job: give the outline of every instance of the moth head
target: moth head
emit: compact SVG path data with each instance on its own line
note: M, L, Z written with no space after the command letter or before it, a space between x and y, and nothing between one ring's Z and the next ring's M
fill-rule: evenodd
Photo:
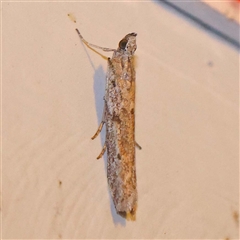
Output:
M137 34L133 32L134 33L130 33L125 36L119 43L119 48L117 48L121 51L125 51L124 52L129 55L133 55L135 51L137 48L136 42L136 38Z

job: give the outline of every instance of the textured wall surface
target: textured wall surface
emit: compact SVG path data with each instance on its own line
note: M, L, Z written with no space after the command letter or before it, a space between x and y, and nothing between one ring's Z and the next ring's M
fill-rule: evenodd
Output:
M239 23L240 23L240 19L239 15L240 11L239 12L240 6L240 1L238 0L221 1L217 1L201 0L205 3L210 6L214 9L220 12L226 16L226 17Z
M217 37L208 33L162 4L150 2L111 2L53 3L47 2L31 3L3 2L2 7L2 129L3 148L2 175L2 237L15 239L98 238L115 238L202 239L231 239L238 238L239 173L238 152L238 94L239 56L237 50ZM101 46L116 48L120 39L130 32L137 32L136 71L137 76L136 107L136 140L142 147L141 151L136 149L137 174L139 198L136 222L128 222L116 214L109 194L106 177L106 155L98 161L96 159L104 143L105 129L100 136L92 142L91 137L95 132L101 120L107 62L97 54L84 46L75 31L76 26L88 41ZM103 53L106 57L112 54ZM71 19L67 16L71 12Z

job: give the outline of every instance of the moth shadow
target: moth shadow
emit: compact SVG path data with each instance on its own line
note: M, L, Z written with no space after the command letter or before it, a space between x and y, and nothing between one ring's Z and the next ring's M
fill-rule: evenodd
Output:
M103 114L104 103L105 85L106 74L104 71L102 66L100 66L95 70L94 77L94 84L93 89L94 87L95 101L96 109L98 121L98 127L100 123L101 123ZM123 218L117 214L112 200L110 192L108 187L109 204L110 202L111 213L114 224L117 225L126 226L126 219ZM106 130L105 126L104 126L100 134L102 148L103 148L105 141L106 134ZM104 166L106 177L107 180L107 155L106 151L103 157L104 159ZM100 148L99 152L99 154L101 150Z

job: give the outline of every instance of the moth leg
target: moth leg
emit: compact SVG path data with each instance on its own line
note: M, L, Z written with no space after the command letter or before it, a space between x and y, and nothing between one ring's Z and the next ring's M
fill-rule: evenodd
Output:
M92 138L91 137L92 140L96 138L99 134L100 133L105 122L102 121L99 126L96 132Z
M97 158L98 159L100 159L104 154L106 150L106 143L105 143L101 152Z
M76 30L80 38L87 46L97 48L102 50L105 51L109 52L110 51L116 51L116 49L107 48L98 46L90 43L85 40L77 28Z
M142 148L135 140L135 146L139 148L140 151Z
M96 138L99 134L100 133L105 122L105 103L104 106L102 120L96 132L92 138L91 137L92 140Z

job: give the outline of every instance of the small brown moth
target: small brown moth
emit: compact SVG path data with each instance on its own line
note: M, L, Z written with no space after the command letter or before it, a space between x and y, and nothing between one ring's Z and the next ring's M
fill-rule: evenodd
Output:
M135 86L134 53L137 47L136 44L136 38L137 34L133 32L128 34L120 41L117 49L104 48L87 42L82 36L77 28L76 30L81 40L89 47L94 47L106 51L113 51L113 55L112 58L108 58L108 65L104 101L104 108L102 120L98 129L92 139L96 138L101 131L104 124L106 124L106 138L105 143L101 152L97 159L101 158L106 150L107 148L107 176L109 188L117 213L129 220L135 220L137 204L136 172L135 159L135 144L140 148L141 148L135 141Z

